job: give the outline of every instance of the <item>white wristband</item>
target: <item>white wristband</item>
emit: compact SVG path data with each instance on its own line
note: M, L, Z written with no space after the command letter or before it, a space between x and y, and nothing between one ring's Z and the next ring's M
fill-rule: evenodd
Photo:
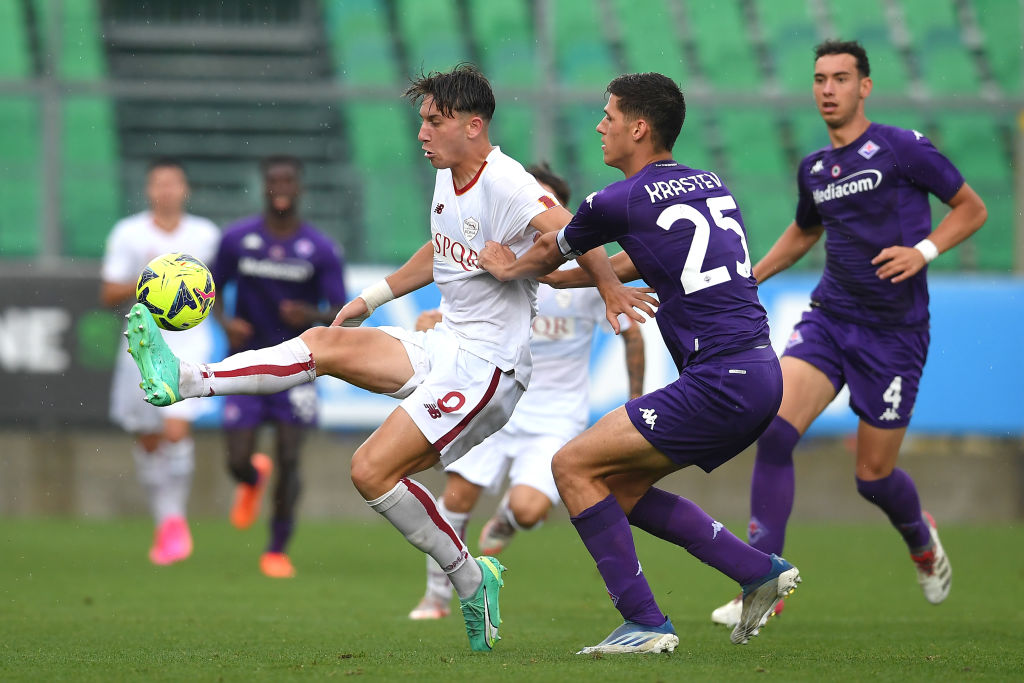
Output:
M926 238L917 243L914 247L916 249L922 254L927 264L930 263L939 256L939 251L937 247L931 240Z
M392 290L386 280L387 279L383 279L365 289L360 293L359 297L364 299L367 305L368 313L372 313L377 307L394 299L395 297Z

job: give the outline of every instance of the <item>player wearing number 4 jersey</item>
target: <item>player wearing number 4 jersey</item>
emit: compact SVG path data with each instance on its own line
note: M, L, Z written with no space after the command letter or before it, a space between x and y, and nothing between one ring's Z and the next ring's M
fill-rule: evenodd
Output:
M740 210L722 179L714 173L688 167L672 159L671 150L685 118L685 102L677 85L664 75L649 73L620 76L608 86L609 99L599 126L605 163L622 171L626 178L585 199L570 224L556 235L545 235L518 260L508 248L490 242L481 254L481 264L502 280L548 273L565 259L615 240L628 256L618 274L626 280L641 277L656 290L659 299L658 326L680 373L678 381L636 399L609 414L557 452L551 465L556 484L583 542L594 558L614 604L626 621L600 643L582 650L580 654L672 651L679 642L671 622L656 603L634 548L630 524L677 545L738 582L742 592L742 617L731 636L732 643L747 643L778 602L800 582L799 571L787 561L750 547L690 501L653 486L662 476L694 464L708 473L750 445L773 419L783 395L779 363L769 344L768 322L751 273Z
M502 565L494 558L473 559L426 489L407 477L439 463L450 464L506 423L530 379L529 329L534 312L536 282L499 282L479 267L477 255L487 240L499 240L525 252L538 232L555 232L572 217L522 167L491 144L487 130L496 105L489 82L474 66L461 65L448 72L427 74L413 81L405 95L418 105L421 122L418 138L427 159L438 170L430 213L431 238L406 264L341 308L331 327L315 327L279 345L236 354L219 363L197 365L175 358L153 333L152 317L143 309L133 308L127 332L149 402L166 405L188 396L276 393L328 374L364 388L405 400L354 454L351 466L353 484L371 507L394 525L414 546L431 556L447 573L459 596L472 649L489 651L497 639ZM433 282L439 286L444 324L416 335L399 328L358 328L378 305ZM619 312L643 319L633 306L649 311L652 300L646 293L621 286L601 249L593 251L584 260L599 284L612 326Z
M815 48L814 95L832 144L805 157L798 170L799 197L795 219L753 271L759 282L792 265L825 233L826 268L811 298L811 308L793 330L782 361L784 394L779 414L759 440L752 481L749 542L765 552L781 553L794 495L794 445L845 384L850 388L850 404L859 419L856 452L856 484L859 494L880 508L907 543L925 599L936 605L950 592L952 571L931 517L922 510L915 484L904 470L894 467L913 409L929 343L926 265L940 253L960 243L984 224L986 207L953 165L919 132L869 122L863 107L872 87L867 54L857 42L828 41ZM932 232L928 193L932 193L953 208ZM736 600L713 611L712 620L730 625L738 616Z

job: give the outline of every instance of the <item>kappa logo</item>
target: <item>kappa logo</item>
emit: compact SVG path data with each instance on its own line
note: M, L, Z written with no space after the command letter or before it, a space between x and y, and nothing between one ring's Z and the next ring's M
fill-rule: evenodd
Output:
M877 144L870 140L869 140L857 151L864 159L870 159L878 152L880 148Z
M639 576L642 572L642 566L639 560L638 561L638 568L636 573L635 576Z
M882 421L895 421L900 419L899 413L893 408L889 406L878 419Z
M655 426L655 422L658 416L655 409L641 408L641 412L645 423L649 425L650 429L653 430Z
M443 210L445 205L442 203L438 203L434 208L434 212L437 214L441 214Z
M242 248L248 250L257 250L262 248L264 242L262 237L257 233L247 233L241 242Z
M424 406L427 411L429 416L433 419L438 419L442 417L442 413L436 404L429 403L425 403Z
M472 216L463 221L462 231L466 238L466 239L471 241L479 232L480 228L480 224L478 220Z
M711 525L713 533L713 541L717 536L718 532L724 528L724 525L717 521L713 520Z
M923 134L916 130L914 130L910 131L914 134L915 138L915 140L920 140L925 137Z
M585 199L586 203L587 201L588 206L592 207L593 198L596 196L597 192L591 192Z
M812 166L810 170L810 174L817 174L823 171L823 161L819 158Z

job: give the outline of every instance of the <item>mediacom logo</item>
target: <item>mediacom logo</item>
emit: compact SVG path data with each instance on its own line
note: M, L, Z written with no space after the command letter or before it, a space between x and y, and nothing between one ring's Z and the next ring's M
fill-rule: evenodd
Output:
M815 189L812 194L816 205L835 199L876 189L880 184L883 176L881 172L875 169L868 169L854 173L830 183L824 189Z

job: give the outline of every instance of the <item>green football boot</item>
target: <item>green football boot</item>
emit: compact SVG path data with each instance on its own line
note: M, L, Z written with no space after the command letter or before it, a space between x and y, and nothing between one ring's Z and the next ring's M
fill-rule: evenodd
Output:
M141 303L134 304L126 316L128 324L124 334L128 341L128 351L135 361L142 378L140 386L144 391L146 401L157 406L166 406L181 400L178 392L179 382L179 361L167 345L150 311Z
M490 651L499 638L498 629L500 621L498 593L503 585L502 573L507 569L494 557L480 557L475 559L482 572L482 581L476 592L471 597L460 600L463 615L472 651Z

